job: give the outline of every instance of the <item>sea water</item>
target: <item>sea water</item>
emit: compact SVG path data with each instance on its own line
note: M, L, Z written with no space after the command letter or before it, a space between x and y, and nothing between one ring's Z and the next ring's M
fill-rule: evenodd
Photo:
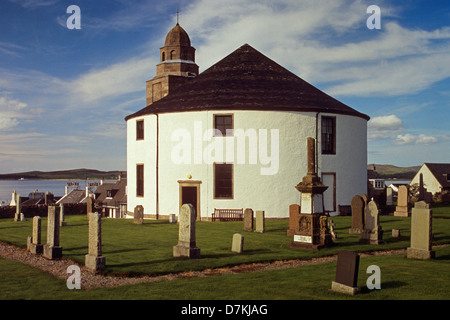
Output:
M65 186L69 183L78 184L78 189L85 190L87 183L96 182L100 182L100 180L0 180L0 201L1 205L7 205L11 202L12 194L14 190L23 197L28 197L30 193L37 191L46 193L47 192L53 193L54 197L60 197L64 196L65 192ZM108 180L103 182L109 182Z

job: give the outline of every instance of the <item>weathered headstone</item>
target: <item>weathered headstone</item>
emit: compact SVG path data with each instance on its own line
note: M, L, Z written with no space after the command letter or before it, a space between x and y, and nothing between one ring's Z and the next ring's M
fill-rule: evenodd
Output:
M333 241L337 239L337 235L335 231L334 230L334 229L336 225L333 220L331 220L328 222L328 226L330 233L331 237Z
M143 224L144 220L144 209L142 205L137 205L134 209L134 223L137 224Z
M90 213L89 228L89 234L88 253L85 257L85 266L92 272L96 273L105 267L105 262L106 258L102 254L101 228L101 215L97 213Z
M246 231L253 231L254 212L253 211L251 208L246 208L244 211L244 216L243 221L244 219L244 225L243 230Z
M263 211L258 210L256 211L255 232L262 233L266 232L265 231L265 212Z
M179 235L178 244L173 247L173 257L185 257L189 258L194 259L200 258L200 248L196 247L196 217L195 208L190 204L183 204L180 210L179 219Z
M42 254L43 252L43 246L41 243L41 218L40 216L37 216L33 217L33 222L32 233L31 242L29 248L31 253L36 254Z
M363 198L359 195L355 195L352 199L351 202L352 222L352 226L350 230L349 231L350 234L360 234L364 229L364 220L366 207L365 206L365 202Z
M363 232L361 233L361 237L360 241L364 243L379 244L383 243L382 237L383 235L383 231L380 225L379 220L379 211L376 204L373 200L369 202L367 211L365 209L365 224Z
M295 230L298 226L300 211L300 206L297 204L291 204L289 207L289 228L287 231L287 236L293 236L295 232Z
M60 206L48 206L47 232L47 243L43 249L43 255L48 259L58 259L62 257L62 247L60 247L59 239L60 233L59 219L60 219Z
M176 223L176 215L174 214L170 214L169 217L169 223L174 224L172 223Z
M60 206L60 226L63 227L61 226L66 226L67 224L66 220L65 222L64 209L64 204L61 203Z
M335 281L332 282L332 286L331 290L338 292L352 295L356 294L360 292L360 287L357 287L358 272L359 266L359 256L357 253L350 251L344 250L338 252L338 256L336 270L336 274Z
M386 205L393 205L393 197L392 190L393 192L392 188L388 187L386 189Z
M421 202L416 202L411 214L411 242L410 247L407 248L407 258L414 259L431 259L435 257L435 251L432 250L432 212L428 204L423 201L419 201Z
M408 207L409 197L408 193L408 189L405 185L401 185L398 189L397 205L394 214L394 216L404 217L408 217L409 216Z
M233 235L232 242L232 252L241 253L243 252L244 237L242 234L236 233Z
M18 194L16 196L16 211L14 219L14 221L22 221L22 214L21 210L22 210L21 196L22 195Z

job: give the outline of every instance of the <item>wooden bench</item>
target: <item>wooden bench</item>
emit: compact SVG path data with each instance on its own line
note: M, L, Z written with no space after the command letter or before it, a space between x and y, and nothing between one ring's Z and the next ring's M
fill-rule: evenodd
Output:
M351 216L351 206L349 205L338 205L339 211L339 215L342 216Z
M213 213L212 214L212 221L242 221L243 219L243 209L219 209L215 208Z

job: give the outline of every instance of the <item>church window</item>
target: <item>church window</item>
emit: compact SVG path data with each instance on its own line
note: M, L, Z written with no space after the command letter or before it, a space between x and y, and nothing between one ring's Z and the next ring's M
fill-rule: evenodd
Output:
M136 196L144 197L144 165L142 164L137 164L136 169Z
M143 140L144 138L144 120L137 120L136 123L136 140Z
M162 54L161 61L164 62L165 60L165 52L162 52Z
M172 50L170 53L170 60L174 60L175 58L175 50Z
M221 132L222 136L232 136L233 134L233 115L214 115L214 129L218 130Z
M222 164L214 163L214 199L233 199L233 164Z
M321 138L322 154L336 154L336 118L334 117L322 117L321 134Z

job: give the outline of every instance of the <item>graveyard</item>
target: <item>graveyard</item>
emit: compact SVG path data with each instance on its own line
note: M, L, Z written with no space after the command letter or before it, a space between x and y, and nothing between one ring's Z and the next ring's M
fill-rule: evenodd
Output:
M287 235L289 221L285 219L266 219L263 232L244 230L243 221L213 222L195 222L196 246L200 252L198 258L174 257L173 251L179 242L179 225L165 220L144 220L142 224L137 224L131 219L101 219L101 255L106 263L100 272L101 276L123 278L153 278L159 280L119 286L76 290L69 290L66 285L67 273L57 278L39 269L16 261L0 258L0 267L4 275L0 280L0 299L141 299L214 300L219 299L280 300L317 299L335 300L346 299L365 300L428 299L437 300L450 298L448 283L450 275L450 205L434 205L432 209L432 241L434 257L428 260L407 259L407 250L411 245L411 217L397 217L392 214L379 216L379 223L383 229L382 243L361 243L361 234L349 233L352 226L352 216L331 217L337 237L332 246L316 250L289 247L292 237ZM84 267L88 253L94 255L90 247L89 222L84 215L67 215L65 219L66 225L60 228L59 243L62 253L61 259ZM360 294L351 296L331 291L331 284L335 279L337 254L343 250L353 251L361 255L358 274L358 284L362 289ZM17 221L11 219L0 219L0 242L12 245L26 252L28 237L32 236L33 220ZM381 289L370 290L365 286L369 275L365 272L369 265L378 265L381 271ZM41 239L46 242L49 219L43 216L40 220L41 228ZM232 250L232 241L236 233L240 234L243 248L240 253ZM400 234L393 234L391 230L398 230Z

